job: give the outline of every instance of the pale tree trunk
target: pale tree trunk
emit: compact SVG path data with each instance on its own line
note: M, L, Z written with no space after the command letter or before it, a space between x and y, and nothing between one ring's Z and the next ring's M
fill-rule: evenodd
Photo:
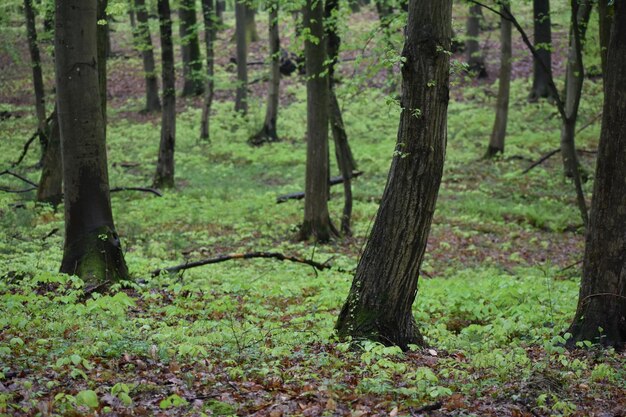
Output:
M412 312L412 305L416 297L419 272L429 233L442 175L446 143L446 124L449 89L449 50L451 42L451 0L410 0L403 56L406 60L402 70L403 79L402 108L396 148L382 200L367 245L359 262L353 283L336 325L336 330L341 338L370 339L389 345L396 345L406 350L410 344L424 344Z
M49 203L55 206L59 204L63 199L62 180L63 176L61 150L61 143L57 110L55 106L48 128L46 128L47 144L42 161L42 169L37 191L37 201L42 202Z
M552 42L551 31L550 0L533 0L534 32L534 44L539 58L533 58L533 83L529 97L529 101L534 102L541 98L552 98L552 93L549 85L549 81L552 76L551 65L551 55Z
M142 56L146 91L146 99L145 112L155 112L161 110L161 105L159 97L156 68L153 48L149 25L149 18L148 11L146 7L145 0L134 0L135 2L137 25L136 31L137 43L137 47L141 52Z
M501 17L501 49L500 66L497 101L496 106L496 116L487 151L485 157L490 158L504 151L505 141L508 118L511 79L512 57L512 25L509 19ZM510 5L502 2L501 7L502 12L506 17L510 10Z
M237 76L237 84L235 104L235 111L239 112L245 115L248 109L247 98L247 85L248 81L247 72L247 50L246 27L246 7L244 3L238 0L235 5L236 25L236 31L235 35L236 39Z
M614 4L614 25L610 40L606 64L604 108L592 202L590 221L587 233L581 287L576 315L569 330L572 335L568 342L573 348L578 341L589 341L603 345L623 349L626 345L626 253L626 153L626 3L619 1Z
M480 24L482 18L482 11L481 6L473 4L469 5L469 13L466 24L466 40L465 44L466 52L466 61L468 65L468 69L479 78L487 77L487 73L483 54L479 44Z
M183 75L184 81L182 95L186 96L201 95L204 90L204 84L202 74L202 66L197 28L197 20L196 15L195 0L181 0L179 10L179 29L181 41L181 46L183 69Z
M256 23L255 18L256 14L256 10L248 5L248 4L244 2L246 10L245 16L246 16L245 22L246 40L248 46L251 42L255 42L260 39L256 27Z
M214 11L215 9L213 0L202 0L203 19L205 30L206 66L206 75L205 98L202 110L200 138L207 141L210 139L210 131L209 127L211 110L214 94L214 43L216 32L217 18Z
M99 77L97 61L97 0L56 0L55 39L56 76L58 113L62 144L65 220L65 241L61 272L79 275L85 282L87 291L100 289L115 281L129 278L119 239L114 227L109 192L104 122L99 95Z
M176 97L175 82L174 59L174 52L172 38L172 29L171 14L169 0L158 0L157 4L160 23L160 31L162 55L162 84L163 88L161 134L157 166L154 182L154 186L158 188L169 188L174 187L174 174L175 166L174 162L176 119L176 110L175 105Z
M308 29L310 35L319 41L315 44L309 36L305 41L305 53L307 88L307 155L306 164L304 220L300 232L300 239L305 240L312 238L319 242L325 242L338 233L331 223L328 209L329 187L329 147L328 143L329 107L329 88L326 61L326 43L323 25L324 13L322 1L308 0L304 9L304 27Z

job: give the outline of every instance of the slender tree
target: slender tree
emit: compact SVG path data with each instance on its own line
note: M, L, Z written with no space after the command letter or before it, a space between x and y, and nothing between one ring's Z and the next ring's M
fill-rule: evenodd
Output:
M237 81L237 84L235 106L235 111L239 112L245 115L248 109L247 100L247 86L248 82L247 71L247 50L246 27L246 7L243 1L237 1L235 5L236 25L235 38L236 36Z
M484 78L488 76L483 54L479 44L480 24L481 20L483 17L481 7L472 3L469 7L469 12L466 23L466 39L465 46L466 60L469 70L476 74L478 78Z
M550 0L533 0L534 34L534 43L538 56L533 58L533 83L529 97L529 101L534 102L541 98L545 98L552 97L549 80L552 76L551 65L551 58L552 38L551 31Z
M176 119L176 113L175 102L176 97L174 63L174 52L172 38L172 29L171 14L169 0L158 0L157 4L160 24L160 31L162 58L162 82L163 96L162 101L163 105L162 110L161 135L157 166L154 182L154 186L160 188L168 188L174 186L174 170L175 166L174 162Z
M336 327L339 337L366 338L407 349L409 344L422 344L423 340L411 311L417 292L419 271L426 245L442 175L446 143L446 122L449 91L449 50L451 42L451 0L410 0L403 56L405 60L402 71L403 85L401 104L402 110L396 148L384 193L368 242L359 263L349 295L341 311Z
M201 95L204 90L204 81L201 75L202 69L202 65L198 35L197 30L197 24L195 0L180 0L179 17L180 21L179 28L180 33L183 68L183 75L184 81L182 95L184 96Z
M65 241L61 272L79 275L86 283L88 288L99 288L117 280L128 276L119 238L115 230L111 208L108 180L104 122L99 95L99 79L97 55L97 0L56 0L55 50L57 99L63 166L65 221Z
M136 17L137 23L135 33L137 45L136 46L141 52L142 56L146 91L146 98L145 111L150 112L161 111L161 105L159 97L156 68L153 48L149 24L149 14L144 0L134 0L135 4Z
M256 27L256 22L255 18L256 14L256 10L247 3L244 2L245 7L246 11L245 14L245 22L246 40L248 46L251 42L255 42L260 39Z
M209 140L210 136L209 127L209 122L214 93L214 42L216 34L216 27L218 23L213 0L202 0L203 19L205 31L206 65L206 75L205 98L202 111L201 124L201 129L200 138L204 140Z
M614 23L608 50L605 78L603 116L592 201L590 221L587 234L583 266L583 273L577 311L569 331L573 337L568 341L571 347L577 342L586 340L606 346L621 348L626 347L626 256L626 166L625 162L626 158L626 2L617 0L614 4Z

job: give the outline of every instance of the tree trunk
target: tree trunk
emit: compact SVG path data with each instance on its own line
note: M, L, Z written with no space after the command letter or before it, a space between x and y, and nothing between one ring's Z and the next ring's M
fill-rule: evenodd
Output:
M263 126L260 131L249 139L250 144L255 145L261 145L266 142L274 142L279 140L277 134L276 129L279 101L280 75L280 42L278 22L278 3L274 2L269 5L269 41L271 62L270 77L268 84L268 94L266 112Z
M206 70L206 76L205 99L202 111L201 124L201 129L200 138L207 141L210 139L209 125L210 115L214 93L214 41L216 32L217 18L214 12L215 8L212 0L202 0L203 17L205 29L205 42L207 67Z
M424 344L411 310L417 293L418 275L426 245L442 175L446 143L446 122L449 91L449 56L446 52L451 45L451 0L410 0L403 56L406 60L402 69L403 81L402 110L396 148L387 183L371 234L358 266L351 290L339 316L336 329L341 338L370 339L389 345L396 345L406 350L409 344Z
M247 102L247 85L248 81L247 72L247 50L246 27L246 7L244 3L238 0L235 5L236 25L236 47L237 69L237 85L235 105L235 111L239 112L245 115L247 112L248 107Z
M623 349L626 345L626 254L626 165L624 161L626 157L626 3L619 1L614 4L615 19L606 61L604 109L592 202L590 222L587 233L581 286L577 311L569 331L573 336L568 342L572 347L577 342L586 340L603 345Z
M42 170L37 192L37 201L51 204L56 207L63 199L62 180L63 178L60 136L58 117L56 106L46 130L47 144L42 161Z
M248 46L251 42L255 42L260 39L256 28L256 24L255 20L256 10L248 5L248 4L244 2L246 10L245 16L246 16L245 22L246 40Z
M201 95L204 90L204 84L202 74L202 64L200 55L199 38L198 40L195 0L181 0L179 10L179 16L180 20L179 29L181 41L181 46L183 66L183 73L184 81L182 95L185 96Z
M55 50L58 114L62 144L65 220L65 241L61 272L78 275L85 281L87 289L99 288L117 280L127 278L128 274L119 239L114 227L109 192L104 122L99 95L99 76L97 60L97 0L56 0Z
M145 0L135 0L136 15L137 21L136 35L138 44L137 47L141 52L142 56L146 89L146 101L145 112L155 112L161 110L161 105L159 97L156 69L152 42L149 25L149 18L148 11L146 7Z
M225 0L216 0L216 2L215 6L218 26L220 27L224 24L223 18L223 14L226 8L226 4Z
M107 62L109 44L108 43L109 32L108 34L109 23L106 11L108 0L97 0L97 17L98 21L97 30L97 62L99 86L99 90L102 114L104 123L105 135L106 137L107 113ZM107 22L104 24L100 24L101 21Z
M312 238L319 242L327 242L337 232L331 223L328 209L329 187L329 148L328 144L329 104L329 88L326 61L326 43L323 25L324 13L322 1L308 0L304 9L304 27L308 29L310 34L305 41L305 51L307 90L307 155L306 166L304 219L300 232L300 239L305 240Z
M136 24L135 11L131 4L131 6L128 9L129 18L131 25L131 29L134 31L136 28Z
M508 118L510 91L512 60L512 26L511 21L505 18L501 18L501 53L497 101L496 106L496 116L487 151L485 156L489 158L504 152L505 141ZM510 5L507 3L502 3L501 8L503 14L510 13Z
M161 135L157 167L154 182L155 188L167 188L174 187L174 161L176 118L175 97L176 99L174 62L174 54L172 38L172 31L171 16L169 0L158 0L157 4L160 24L160 31L162 55L162 76L163 96L162 101L163 105L162 112Z
M534 30L534 44L540 59L533 58L533 83L529 97L529 101L535 102L540 98L547 98L552 97L549 80L552 76L551 65L551 50L552 46L551 31L550 4L550 0L533 0Z
M469 8L469 13L466 24L466 60L470 71L476 74L477 78L483 78L487 77L487 73L483 55L479 42L480 26L480 22L482 18L482 11L481 6L471 4Z
M613 19L608 2L604 1L599 1L598 4L599 26L599 35L601 51L602 74L605 75L606 71L606 65L607 55Z

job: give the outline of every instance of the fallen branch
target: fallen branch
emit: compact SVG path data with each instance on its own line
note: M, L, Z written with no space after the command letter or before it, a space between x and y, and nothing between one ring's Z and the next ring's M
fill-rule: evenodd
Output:
M559 152L560 152L560 148L551 151L540 158L523 171L522 174L526 174L534 168L538 166Z
M305 196L305 192L295 192L278 196L276 202L278 204L286 202L286 201L294 199L297 200L303 199ZM341 176L337 176L335 177L331 177L329 181L329 185L332 186L344 183L344 178ZM356 171L352 173L352 178L358 177L364 173L361 171Z
M141 187L115 187L110 189L110 192L131 191L137 191L151 193L157 196L161 197L164 195L158 190L153 188Z
M414 409L410 408L411 415L413 416L417 416L423 413L433 411L440 409L443 405L443 403L439 401L434 403L425 405L421 407Z
M206 265L213 264L235 259L269 258L285 261L289 261L309 265L319 271L332 268L328 263L321 263L306 259L285 255L281 253L271 252L251 252L249 253L238 253L228 254L193 262L186 263L171 267L161 269L157 269L151 272L152 277L158 276L161 272L176 273L188 269Z

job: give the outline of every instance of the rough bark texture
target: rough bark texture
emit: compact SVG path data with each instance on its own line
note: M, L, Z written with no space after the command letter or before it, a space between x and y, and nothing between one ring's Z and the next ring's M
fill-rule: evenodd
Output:
M506 132L508 119L511 77L512 61L512 24L507 18L501 18L501 48L500 67L496 108L496 115L495 120L486 154L486 157L492 157L499 153L503 153L504 151ZM504 15L510 12L508 3L501 6Z
M235 111L240 112L245 115L247 112L248 107L247 102L247 85L248 81L247 72L247 50L246 27L246 5L238 0L235 5L236 25L236 33L235 31L236 43L237 73L237 86L235 104Z
M171 12L170 11L169 0L158 0L158 10L160 25L160 31L162 55L162 70L163 102L161 128L161 135L157 166L154 182L155 188L169 188L174 186L174 162L176 119L176 112L175 105L176 95L175 86L174 53L172 38Z
M137 23L135 34L137 41L137 47L141 52L142 56L146 90L146 99L145 112L155 112L161 110L161 105L159 97L156 68L155 63L154 54L149 25L149 17L145 2L145 0L135 0L136 17Z
M357 270L348 298L341 311L336 327L340 338L372 339L388 345L397 345L404 349L410 344L422 344L423 340L419 332L411 310L417 291L419 271L426 245L442 175L446 143L446 122L449 91L449 56L446 52L451 43L451 0L410 0L403 58L407 59L402 69L403 81L402 110L396 148L387 183L372 231Z
M99 86L99 90L102 114L104 123L105 135L106 137L107 113L107 59L109 52L109 23L106 11L108 0L97 0L97 21L99 22L97 25L97 62ZM105 24L99 23L105 21Z
M577 311L569 331L574 336L568 341L572 347L578 341L587 340L604 345L623 349L626 345L626 254L626 166L625 162L626 158L626 3L619 1L615 3L615 19L607 59L607 71L605 75L605 96L601 135L599 145L590 221L587 234L583 267L583 275Z
M42 202L49 203L55 206L59 204L63 199L62 181L63 175L62 167L60 135L57 111L56 106L46 129L47 143L42 161L42 170L37 192L37 201Z
M612 11L612 7L609 6L607 1L598 1L599 32L601 52L602 74L605 75L607 70L606 65L609 42L613 20Z
M487 73L483 54L479 44L480 24L482 17L482 10L480 6L471 4L469 8L469 13L466 24L466 59L469 70L475 73L478 78L482 78L487 77Z
M549 80L552 76L551 65L551 49L552 45L551 32L550 4L549 0L533 0L534 30L534 44L538 54L538 58L534 58L533 75L533 83L529 97L529 101L533 102L541 98L545 98L552 97ZM548 72L543 68L548 68Z
M317 0L308 0L304 9L304 27L309 29L310 36L315 37L319 42L313 43L309 37L305 42L305 54L307 85L307 148L304 219L300 233L300 239L305 240L312 238L320 242L327 242L336 232L331 223L328 209L329 187L328 183L329 173L329 148L328 144L329 102L329 86L325 63L326 59L326 43L323 25L324 13L322 2Z
M204 91L204 82L201 74L202 70L202 65L197 27L195 0L180 0L179 15L180 21L179 28L181 43L181 47L183 66L183 75L184 81L182 95L184 96L201 95Z
M86 283L87 288L100 287L121 278L127 278L128 274L121 247L113 222L109 192L104 123L98 92L99 84L97 61L97 0L56 0L55 50L57 98L62 150L65 215L65 241L61 272L79 275Z
M45 134L46 128L45 93L42 74L40 54L39 47L37 41L37 36L35 20L35 16L32 5L32 0L24 0L24 6L27 34L29 50L31 61L33 82L33 86L35 97L35 107L38 124L38 129L40 140L45 150L47 139Z
M205 99L202 111L201 122L201 127L200 138L208 141L210 138L210 128L209 130L210 115L214 94L214 43L216 32L217 18L215 14L215 9L213 0L202 0L202 4L203 18L205 30L206 74Z

